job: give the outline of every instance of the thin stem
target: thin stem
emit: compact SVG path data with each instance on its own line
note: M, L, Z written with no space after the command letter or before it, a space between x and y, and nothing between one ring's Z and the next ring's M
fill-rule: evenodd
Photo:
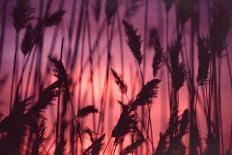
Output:
M56 147L58 147L59 141L58 140L59 132L59 128L60 124L59 126L60 122L59 124L60 120L60 94L61 90L59 87L59 91L57 105L57 114L56 129ZM62 61L63 47L64 43L64 39L62 39L62 43L60 53L60 61Z
M117 144L116 144L113 150L113 155L115 154L117 146Z
M144 86L144 78L140 65L138 63L139 69L139 71L141 76L142 82L142 86Z
M20 87L23 81L23 78L25 71L27 65L31 54L31 51L29 51L29 53L27 57L25 62L24 63L22 71L20 77L16 90L16 94L20 93L19 92Z
M13 98L14 92L13 94L14 90L14 82L17 82L15 78L16 74L15 76L16 72L16 68L18 53L19 36L19 32L17 30L15 40L15 48L14 59L13 68L12 77L11 88L10 103L10 107L9 111L10 113L13 107Z
M111 136L108 141L106 146L103 152L103 155L104 155L109 144L112 137L113 136Z
M7 6L8 0L5 0L3 3L3 8L2 17L1 26L1 30L0 45L0 71L1 73L2 61L3 50L4 44L5 32L6 24L7 10Z
M31 61L28 75L26 87L24 98L26 98L29 92L29 87L32 75L33 66L34 62L33 64L35 57L37 48L35 47L33 51L30 51L33 53Z
M94 88L93 73L93 65L91 45L91 36L90 23L89 18L88 9L86 9L87 11L86 10L87 23L87 27L88 39L89 51L89 55L90 71L90 77L91 89L92 101L92 105L95 106L95 97ZM92 116L93 116L92 121L93 119L93 131L97 130L96 129L96 122L95 115L94 112Z
M227 46L226 49L226 53L227 63L229 74L230 82L231 88L232 90L232 75L230 63L229 54Z

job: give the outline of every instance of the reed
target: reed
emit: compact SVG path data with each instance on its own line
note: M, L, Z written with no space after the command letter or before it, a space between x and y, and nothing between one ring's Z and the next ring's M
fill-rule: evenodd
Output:
M32 0L18 0L11 2L5 0L0 2L0 69L2 74L0 79L1 107L10 107L10 113L0 109L0 155L28 155L51 154L62 155L71 154L98 155L102 154L123 155L129 154L136 155L140 154L163 155L231 155L232 136L225 133L232 129L228 128L226 122L231 119L228 110L231 105L226 105L229 100L230 91L225 90L226 81L231 85L230 40L232 13L230 0L199 1L195 0L162 0L158 1L144 0L129 0L125 1L111 0L79 0L68 1L60 0L57 4L54 0L36 2ZM154 14L153 5L157 5L158 11L158 24ZM160 118L163 131L158 129L157 114ZM10 98L8 102L4 95L10 90ZM10 12L12 17L13 25L8 25ZM7 54L9 46L15 50L12 54ZM13 65L12 73L8 67L8 63ZM16 32L15 36L8 35L12 30ZM7 42L13 37L16 43ZM11 79L7 80L8 74L12 75ZM62 43L58 41L62 35ZM13 60L7 59L12 55ZM159 113L160 105L163 110ZM60 50L56 51L58 45ZM13 4L13 8L8 7Z

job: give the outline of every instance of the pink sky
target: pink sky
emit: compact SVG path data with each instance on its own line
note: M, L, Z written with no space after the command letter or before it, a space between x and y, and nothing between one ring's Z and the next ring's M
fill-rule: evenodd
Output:
M8 6L8 11L6 33L4 46L3 63L1 72L1 76L7 73L8 79L6 86L1 90L0 107L0 111L6 114L8 113L10 93L10 86L11 74L13 66L13 57L15 42L14 43L15 32L12 24L12 20L10 13L14 5L15 0L11 0ZM154 138L157 141L160 131L164 131L168 124L167 119L169 117L162 112L168 113L168 106L167 93L163 93L166 89L166 77L162 76L160 72L158 77L162 80L158 94L158 98L154 99L154 103L152 107L152 118ZM227 148L230 136L230 128L232 119L231 106L231 97L232 93L231 89L226 57L222 57L222 79L221 83L222 87L222 100L223 122L223 127L224 140ZM155 1L149 0L148 17L148 28L158 27L161 32L161 39L165 40L164 30L165 29L159 26L165 26L165 20L164 7L162 2L155 3ZM125 34L123 31L125 66L125 81L128 85L129 97L134 97L129 93L133 86L130 79L136 75L137 66L135 63L133 56L125 43ZM64 19L60 26L57 42L54 55L59 57L59 54L62 37L65 37L65 49L64 53L67 52L67 32L69 24L71 8L71 1L65 1L64 9L68 12L65 13ZM105 122L112 122L108 124L110 133L120 114L120 107L117 103L117 100L121 100L120 91L114 82L112 85L114 91L113 94L113 99L111 103L106 103L109 108L114 107L114 110L109 117L108 113L106 117L110 119ZM104 81L104 77L106 58L106 51L100 63L100 68L95 69L94 85L96 89L95 91L96 101L99 103L101 94ZM119 37L116 30L112 45L112 49L113 61L112 66L116 71L121 72L120 63L120 52ZM140 33L144 43L144 8L143 6L131 20L134 26L138 28L138 33ZM45 67L48 59L47 55L49 51L54 29L55 28L48 28L45 33L43 61L43 70ZM188 97L186 83L179 93L180 103L180 111L183 111L188 105ZM151 66L152 62L152 58L154 53L153 49L148 49L147 54L147 64L146 77L145 81L148 81L152 79L152 70ZM201 33L206 33L207 25L206 18L207 20L207 9L204 0L201 6L202 15L200 17L201 23ZM169 41L173 41L175 38L171 30L175 30L175 8L173 7L170 14L170 23L169 28L170 32L169 37ZM101 24L98 24L91 18L91 28L92 42L94 42L96 36L97 30ZM84 91L90 88L87 84L88 83L89 71L83 74L83 87ZM202 120L202 111L198 107L200 125L204 131L205 126L205 120ZM87 98L83 92L82 97L86 104L91 104L91 93L87 93ZM106 33L102 38L99 47L100 51L103 49L106 43ZM33 0L32 5L35 9L35 17L38 9L38 1ZM49 110L56 112L56 106L53 106L46 111L48 112L47 116L50 117ZM57 10L58 4L53 2L51 12ZM88 45L85 41L85 60L88 53ZM75 74L77 79L79 71L79 67L72 73L69 74ZM20 51L20 62L25 61L22 54ZM100 23L102 22L104 13L102 9ZM231 32L228 38L228 43L231 43ZM120 9L121 18L123 14L123 6ZM187 28L184 30L188 35L190 30ZM196 63L197 64L197 51L195 51ZM79 11L79 5L77 5L77 16ZM19 40L21 40L24 32L22 32ZM186 40L189 41L189 36L186 35ZM228 44L229 51L231 48L231 44ZM98 74L102 75L101 76L98 82ZM230 53L229 57L232 61L232 56ZM97 64L96 58L94 62L96 66ZM137 92L141 89L137 86ZM195 71L197 71L197 65L195 66ZM22 68L22 63L18 65ZM78 86L75 90L78 92ZM1 11L0 13L0 21L1 19ZM161 44L165 44L162 40ZM133 70L133 74L129 73ZM162 120L166 117L166 121ZM197 49L196 42L195 44L196 49ZM91 10L90 12L93 18ZM186 43L186 44L188 48L188 43ZM188 26L188 22L186 28ZM204 139L202 139L203 143Z

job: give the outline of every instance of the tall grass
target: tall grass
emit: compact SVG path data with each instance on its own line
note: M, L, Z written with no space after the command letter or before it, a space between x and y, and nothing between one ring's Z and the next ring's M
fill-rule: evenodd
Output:
M129 0L125 1L111 0L99 0L47 1L42 0L38 2L39 6L35 5L37 1L27 0L18 0L10 2L6 0L0 2L0 71L1 75L6 72L12 75L8 82L4 75L0 81L2 101L7 102L0 106L10 108L9 112L1 109L0 116L0 155L28 155L51 154L61 155L72 154L96 155L101 154L121 154L182 155L186 154L195 155L230 155L232 148L232 127L228 125L232 118L227 109L232 108L226 101L230 99L231 91L231 42L231 31L232 13L230 0L215 0L211 1L189 0L164 0L159 2L148 0ZM159 8L159 25L153 25L157 23L154 9L154 5ZM159 116L164 130L159 129L158 121ZM16 37L13 44L8 42L8 38ZM10 92L10 99L5 99L6 92ZM6 35L15 31L15 37ZM13 66L13 70L7 66L10 61ZM162 103L164 97L168 103ZM14 22L9 25L9 18ZM229 82L230 88L224 85ZM14 48L14 52L7 51ZM170 108L159 111L165 107ZM162 113L166 110L170 113ZM162 118L168 118L168 122Z

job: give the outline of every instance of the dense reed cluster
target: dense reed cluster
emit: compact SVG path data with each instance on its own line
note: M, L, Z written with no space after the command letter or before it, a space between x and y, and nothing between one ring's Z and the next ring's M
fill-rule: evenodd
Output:
M231 53L232 6L231 0L162 0L155 1L147 0L128 0L124 1L114 0L79 0L61 1L43 0L38 1L28 0L1 0L0 5L0 90L1 96L0 103L0 155L39 155L46 154L64 155L69 154L98 155L102 154L139 155L145 154L154 155L232 155L232 114L224 114L226 100L230 99L223 95L229 92L230 97L232 90ZM9 31L15 38L15 42L6 43ZM157 119L161 119L161 125L163 129L158 128ZM150 10L154 4L157 10ZM10 57L12 68L8 66ZM231 104L227 104L225 108L231 108ZM158 19L154 18L154 14L158 14ZM155 23L155 27L150 24Z

